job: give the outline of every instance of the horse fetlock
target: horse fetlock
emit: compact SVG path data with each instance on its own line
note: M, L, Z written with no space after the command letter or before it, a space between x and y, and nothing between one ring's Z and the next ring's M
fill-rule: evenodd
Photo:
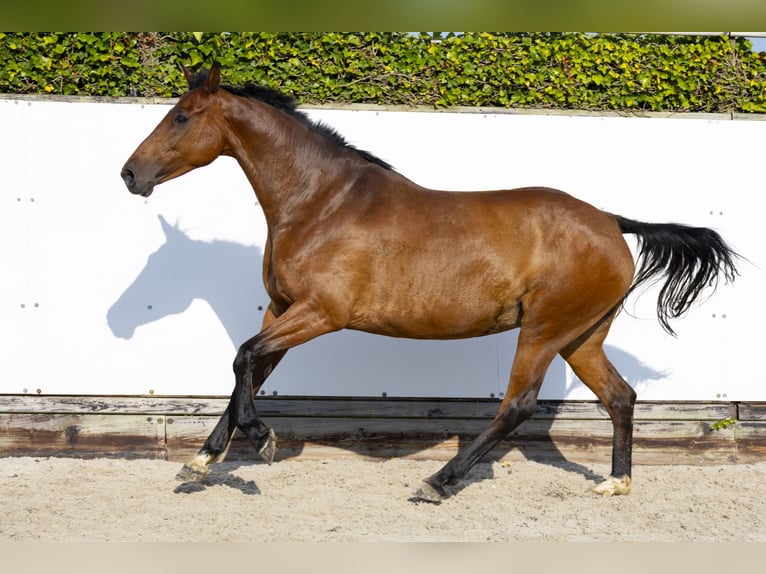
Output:
M597 485L592 489L594 493L604 496L626 495L630 493L631 487L631 479L629 476L625 476L618 478L610 476L603 482Z

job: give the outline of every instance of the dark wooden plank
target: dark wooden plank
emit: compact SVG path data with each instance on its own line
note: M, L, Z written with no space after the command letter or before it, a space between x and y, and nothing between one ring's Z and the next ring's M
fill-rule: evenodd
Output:
M766 402L743 402L738 405L738 419L745 421L766 421Z
M258 409L262 416L412 418L465 418L492 419L497 411L500 401L487 399L360 398L310 397L262 397L257 400ZM119 397L0 395L0 412L12 413L107 414L202 415L220 415L228 403L228 398L220 397ZM663 403L659 402L638 402L635 411L635 420L718 420L730 416L736 416L736 408L728 403L682 402ZM607 419L608 415L602 405L595 401L540 401L535 415L538 419L561 418L588 419Z
M108 456L113 455L147 457L166 457L165 418L154 418L143 415L62 415L40 414L0 414L0 455L58 456Z
M357 398L309 397L262 397L257 399L258 411L265 416L296 416L423 417L492 418L495 414L500 403L496 400ZM220 415L228 403L228 397L99 397L77 396L0 395L0 412L32 413L36 412L69 413L174 414Z
M182 414L214 414L220 416L229 400L222 397L157 397L147 396L143 397L95 396L14 395L0 395L0 413L39 413L62 414L145 414L149 415Z
M215 424L218 418L189 416L160 420L142 416L123 415L4 415L0 417L0 452L4 455L65 456L129 456L185 458L196 452ZM386 457L407 455L445 460L453 455L486 426L482 420L452 421L448 428L438 422L415 419L367 421L364 427L355 426L353 420L321 418L315 419L269 419L279 434L280 458L309 455L306 451L316 447L331 448L350 456ZM532 420L524 424L493 452L543 460L608 461L611 447L611 424L607 421L588 421L565 420L548 422ZM697 423L638 423L634 451L636 464L670 463L701 464L735 461L731 427L713 435ZM741 450L748 461L766 457L760 428L753 427ZM255 459L252 447L241 437L235 437L231 450L246 459Z
M760 421L740 421L731 427L728 427L736 434L737 456L738 461L750 463L762 461L766 460L766 420Z
M342 441L375 440L379 437L386 440L404 440L408 437L425 437L436 440L443 440L455 436L473 438L487 428L488 421L472 419L360 419L317 417L264 417L265 421L272 426L280 437L313 440L335 440ZM528 439L572 436L584 441L602 438L612 440L612 426L609 420L543 419L533 419L525 422L512 432L511 436ZM732 428L722 430L713 435L707 423L691 421L638 421L635 425L634 435L637 441L657 439L670 440L703 440L707 438L734 440ZM217 419L213 417L168 417L167 441L182 440L202 440L207 437Z
M222 397L97 397L0 395L0 455L19 454L84 456L140 456L182 459L195 453L211 431L228 400ZM487 427L499 402L490 400L438 399L265 397L259 400L262 414L279 435L280 458L332 452L342 456L449 458ZM637 464L702 464L766 460L766 423L741 421L723 430L712 431L712 423L736 413L736 404L691 402L677 403L638 403L636 413L634 457ZM541 401L536 417L524 423L492 453L499 456L582 462L609 461L613 426L599 404L593 401ZM242 437L236 436L230 452L253 461L253 449Z
M281 401L277 399L259 399L256 406L264 416L354 417L365 418L407 418L440 419L454 418L469 419L492 419L496 414L500 401L484 399L475 400L459 399L412 399L390 398L358 398L342 399L332 398L327 400L303 398L285 399Z
M487 427L487 422L473 419L434 420L430 419L373 419L272 417L264 419L276 430L281 458L302 455L306 448L329 447L356 455L385 457L405 454L449 458ZM735 435L731 428L712 433L706 423L695 421L641 421L636 423L634 453L638 464L676 463L681 464L703 464L733 462L736 457ZM494 452L516 450L534 457L565 458L565 454L577 459L609 461L613 429L609 420L599 420L543 419L524 422ZM168 420L168 455L176 459L190 456L201 446L215 421L213 417L179 417ZM252 448L244 438L236 436L231 449L235 456L251 459L255 456Z

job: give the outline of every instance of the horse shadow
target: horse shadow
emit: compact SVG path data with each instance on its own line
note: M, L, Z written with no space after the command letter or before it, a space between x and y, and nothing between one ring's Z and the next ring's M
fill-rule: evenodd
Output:
M269 300L262 283L262 254L260 248L229 241L205 241L193 239L159 215L159 221L165 236L165 243L149 256L144 268L107 311L106 318L109 328L117 338L131 339L139 326L185 311L195 299L205 300L216 315L232 343L232 356L238 346L257 332ZM384 338L377 339L378 345L365 334L342 330L331 343L323 346L321 350L325 364L349 365L349 357L355 357L358 365L369 361L384 368L399 343L390 342L376 357L376 352ZM543 454L529 453L520 447L523 457L578 473L596 482L601 478L586 466L569 461L555 445L549 434L554 418L535 417L535 440L546 442ZM236 453L199 485L181 485L175 492L190 493L210 485L225 485L248 494L259 494L259 489L250 481L243 481L231 473L241 465L262 464L251 457L238 457ZM661 378L663 374L652 369L631 354L616 347L605 346L605 350L617 369L633 387L647 380ZM551 366L545 380L546 394L565 397L572 382L567 382L565 363L558 357ZM474 361L478 358L468 345L440 346L441 341L418 341L412 343L432 357L441 353L459 353L457 361ZM473 469L457 489L492 476L492 463L519 446L511 446L503 450L495 450ZM368 456L375 455L375 451L353 441L348 444L331 444ZM512 357L517 334L504 334L503 346ZM281 459L296 456L303 450L300 444L282 452ZM473 439L474 434L458 434L458 448L463 448ZM434 437L430 444L427 439L422 450L438 445L444 437ZM245 440L236 433L234 438L241 443Z
M239 491L243 494L249 496L260 495L262 492L254 480L247 480L235 474L234 471L242 465L237 464L227 461L225 461L217 464L207 477L200 481L192 481L179 483L172 491L176 494L192 494L206 490L208 487L223 486Z
M107 311L107 324L116 338L131 339L138 327L186 311L195 299L201 299L209 304L224 328L234 348L257 332L269 300L262 285L262 255L259 248L228 241L203 241L190 238L182 231L159 215L159 221L165 236L165 243L147 258L146 266Z

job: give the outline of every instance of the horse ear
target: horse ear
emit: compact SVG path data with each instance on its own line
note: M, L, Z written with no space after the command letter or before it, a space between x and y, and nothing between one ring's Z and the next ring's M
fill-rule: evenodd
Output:
M183 65L181 63L181 68L187 83L187 87L191 88L192 81L194 76L192 72L187 68Z
M214 61L211 66L211 68L207 76L205 85L207 90L209 94L215 93L218 89L220 81L220 64L216 61Z
M163 232L167 240L170 240L171 236L177 236L182 233L178 228L177 223L175 226L170 224L161 214L158 217L160 221Z

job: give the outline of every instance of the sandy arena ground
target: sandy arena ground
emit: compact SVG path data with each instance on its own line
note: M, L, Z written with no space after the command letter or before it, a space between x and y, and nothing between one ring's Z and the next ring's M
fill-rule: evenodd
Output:
M215 464L205 484L182 483L174 479L180 463L159 460L85 459L12 457L0 459L0 498L4 514L0 524L0 541L159 541L163 542L418 541L656 541L766 541L766 463L724 466L635 466L633 491L629 496L604 498L593 495L589 489L609 472L608 466L567 463L563 466L530 461L481 463L474 468L459 491L439 505L411 502L410 497L422 478L440 469L442 462L393 459L381 462L356 459L276 461L271 467L259 462L226 462Z

